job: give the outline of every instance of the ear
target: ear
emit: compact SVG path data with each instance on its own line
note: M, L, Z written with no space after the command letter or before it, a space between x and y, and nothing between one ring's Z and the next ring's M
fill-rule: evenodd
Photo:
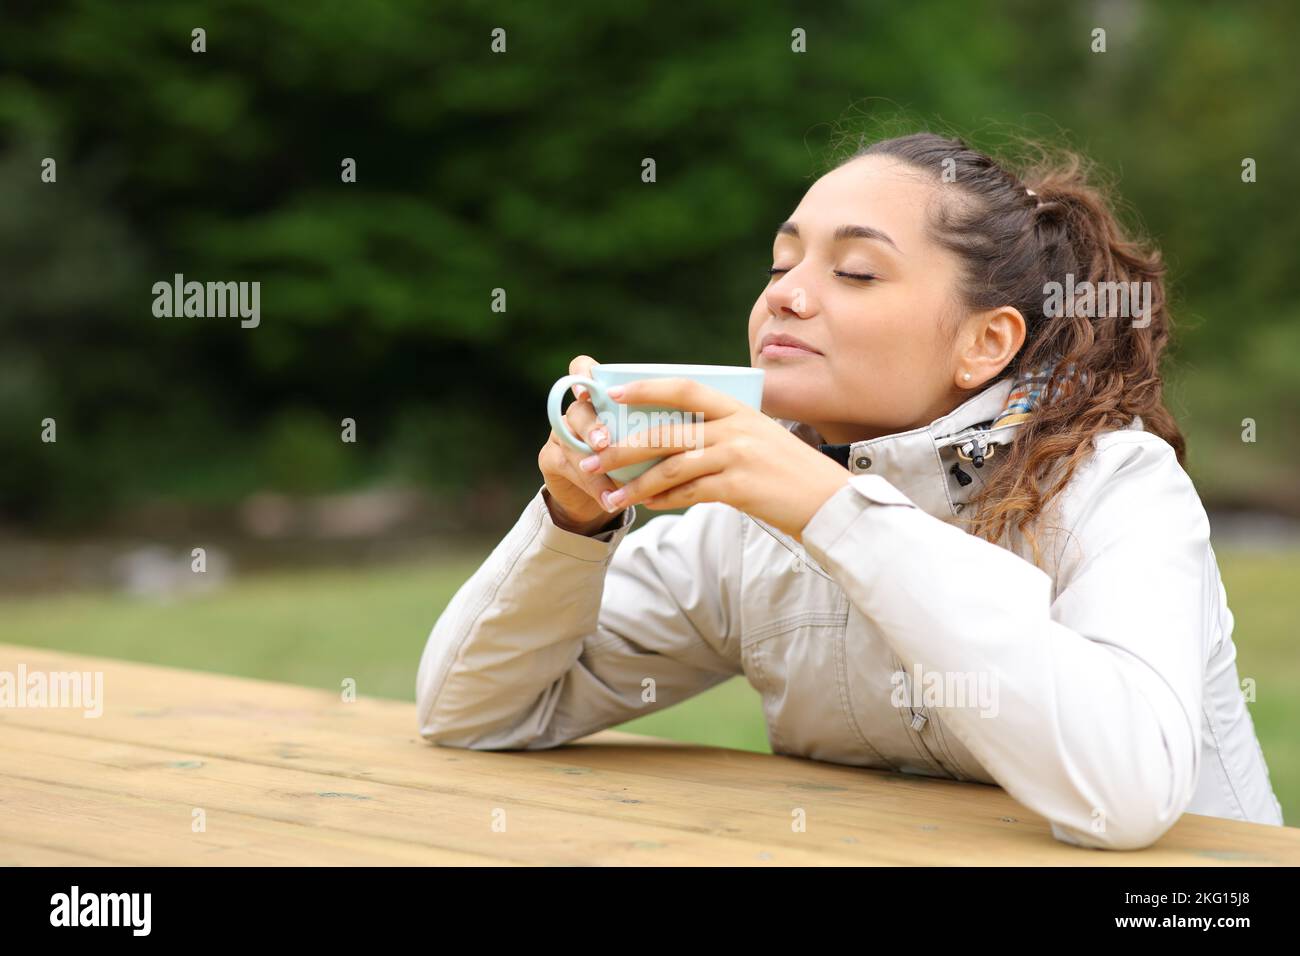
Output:
M957 387L963 389L976 388L996 376L1018 353L1026 337L1027 327L1022 314L1015 307L1004 306L969 315L958 341L953 378Z

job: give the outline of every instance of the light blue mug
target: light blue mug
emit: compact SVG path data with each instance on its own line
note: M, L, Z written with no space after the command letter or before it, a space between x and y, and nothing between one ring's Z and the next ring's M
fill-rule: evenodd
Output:
M605 392L610 387L642 379L665 378L688 378L718 390L756 409L761 409L765 370L739 366L637 363L594 364L591 376L567 375L555 382L549 393L547 407L549 420L557 436L575 449L588 455L596 452L590 445L573 435L562 415L561 404L564 392L574 385L584 386L590 394L597 417L606 426L611 446L646 428L667 425L687 429L700 424L698 412L685 412L665 406L623 404L611 400ZM626 483L655 465L663 458L654 458L609 471L609 477L619 483Z

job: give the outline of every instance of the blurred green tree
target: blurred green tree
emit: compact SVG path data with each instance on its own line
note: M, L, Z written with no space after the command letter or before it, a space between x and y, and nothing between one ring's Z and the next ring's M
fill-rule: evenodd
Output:
M0 35L0 515L26 522L84 520L122 503L168 494L229 501L262 486L323 489L398 473L434 480L446 494L465 487L491 462L520 461L509 473L522 491L538 483L533 461L549 427L541 413L546 388L578 352L603 360L746 362L745 316L761 290L774 228L832 156L833 148L875 113L902 107L996 149L1008 128L1072 142L1117 174L1131 208L1164 246L1183 323L1174 411L1183 413L1195 467L1214 469L1212 486L1238 491L1270 474L1290 474L1297 454L1282 441L1250 450L1224 431L1247 413L1295 434L1294 376L1278 349L1299 317L1290 260L1300 220L1287 202L1300 88L1291 80L1298 11L1291 5L1080 4L1069 8L1017 1L975 15L961 2L820 4L816 9L732 0L672 9L637 3L7 3ZM150 286L177 273L199 280L262 282L262 325L242 330L234 319L157 319L150 312ZM326 450L325 431L302 422L362 422L366 439ZM40 418L60 421L60 443L38 442ZM38 164L58 159L57 184L42 184ZM207 53L190 52L190 30L207 30ZM1106 53L1090 50L1091 29L1109 31ZM1243 184L1239 164L1258 161L1259 182ZM791 52L791 29L807 31L807 53ZM506 29L506 53L492 53L491 30ZM356 160L357 183L341 182L341 161ZM657 181L642 183L640 163L653 156ZM507 311L492 311L493 289L506 290ZM1196 457L1198 434L1221 455Z

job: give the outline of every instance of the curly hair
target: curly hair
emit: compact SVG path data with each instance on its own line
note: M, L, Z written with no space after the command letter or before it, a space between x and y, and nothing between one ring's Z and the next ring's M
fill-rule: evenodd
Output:
M1021 311L1027 325L1026 339L1015 357L984 387L1046 363L1055 367L1043 388L1044 399L1002 455L1003 461L967 506L966 530L997 544L1013 526L1031 543L1034 563L1040 565L1039 520L1092 451L1092 440L1101 433L1126 427L1139 415L1144 429L1168 442L1185 468L1185 439L1164 401L1160 364L1171 334L1161 252L1148 240L1130 235L1116 218L1110 187L1097 182L1092 165L1077 153L1021 139L1036 155L1016 170L956 138L923 131L862 144L838 166L863 156L893 156L941 187L928 210L927 234L957 255L963 266L957 292L961 305L972 312L1009 305ZM1149 312L1140 324L1121 314L1075 314L1048 308L1048 283L1066 284L1069 275L1074 283L1149 283ZM1071 366L1087 374L1066 378Z

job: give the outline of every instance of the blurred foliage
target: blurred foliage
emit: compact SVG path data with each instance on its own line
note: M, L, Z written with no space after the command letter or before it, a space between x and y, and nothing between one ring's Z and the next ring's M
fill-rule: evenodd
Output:
M1291 264L1300 226L1291 197L1300 104L1293 52L1300 12L1294 4L1006 3L975 13L961 0L924 3L830 2L815 7L730 0L668 8L647 3L325 2L317 3L7 0L0 25L0 515L27 523L84 522L120 505L165 495L231 501L255 489L316 490L404 474L454 494L490 469L522 490L536 487L535 453L549 430L542 409L547 387L579 352L610 360L746 363L745 317L764 284L773 231L842 142L875 113L900 107L996 148L1008 127L1081 148L1118 175L1123 197L1165 249L1170 264L1182 362L1171 402L1191 436L1193 474L1230 495L1294 474L1298 308ZM243 330L236 319L154 318L151 286L178 273L197 281L261 281L262 324ZM1259 445L1240 443L1242 417L1259 421ZM360 440L340 444L337 422L356 418ZM40 160L58 160L58 184L40 183ZM58 420L58 444L39 442L42 418ZM358 183L339 182L342 158L357 159ZM1108 29L1107 53L1089 52L1093 27ZM1259 182L1240 182L1244 156L1258 161ZM807 54L790 52L792 28L807 30ZM207 53L190 52L192 28L207 30ZM507 30L507 54L489 50L494 27ZM658 182L641 183L641 160L656 159ZM491 310L495 288L507 290L507 311Z

